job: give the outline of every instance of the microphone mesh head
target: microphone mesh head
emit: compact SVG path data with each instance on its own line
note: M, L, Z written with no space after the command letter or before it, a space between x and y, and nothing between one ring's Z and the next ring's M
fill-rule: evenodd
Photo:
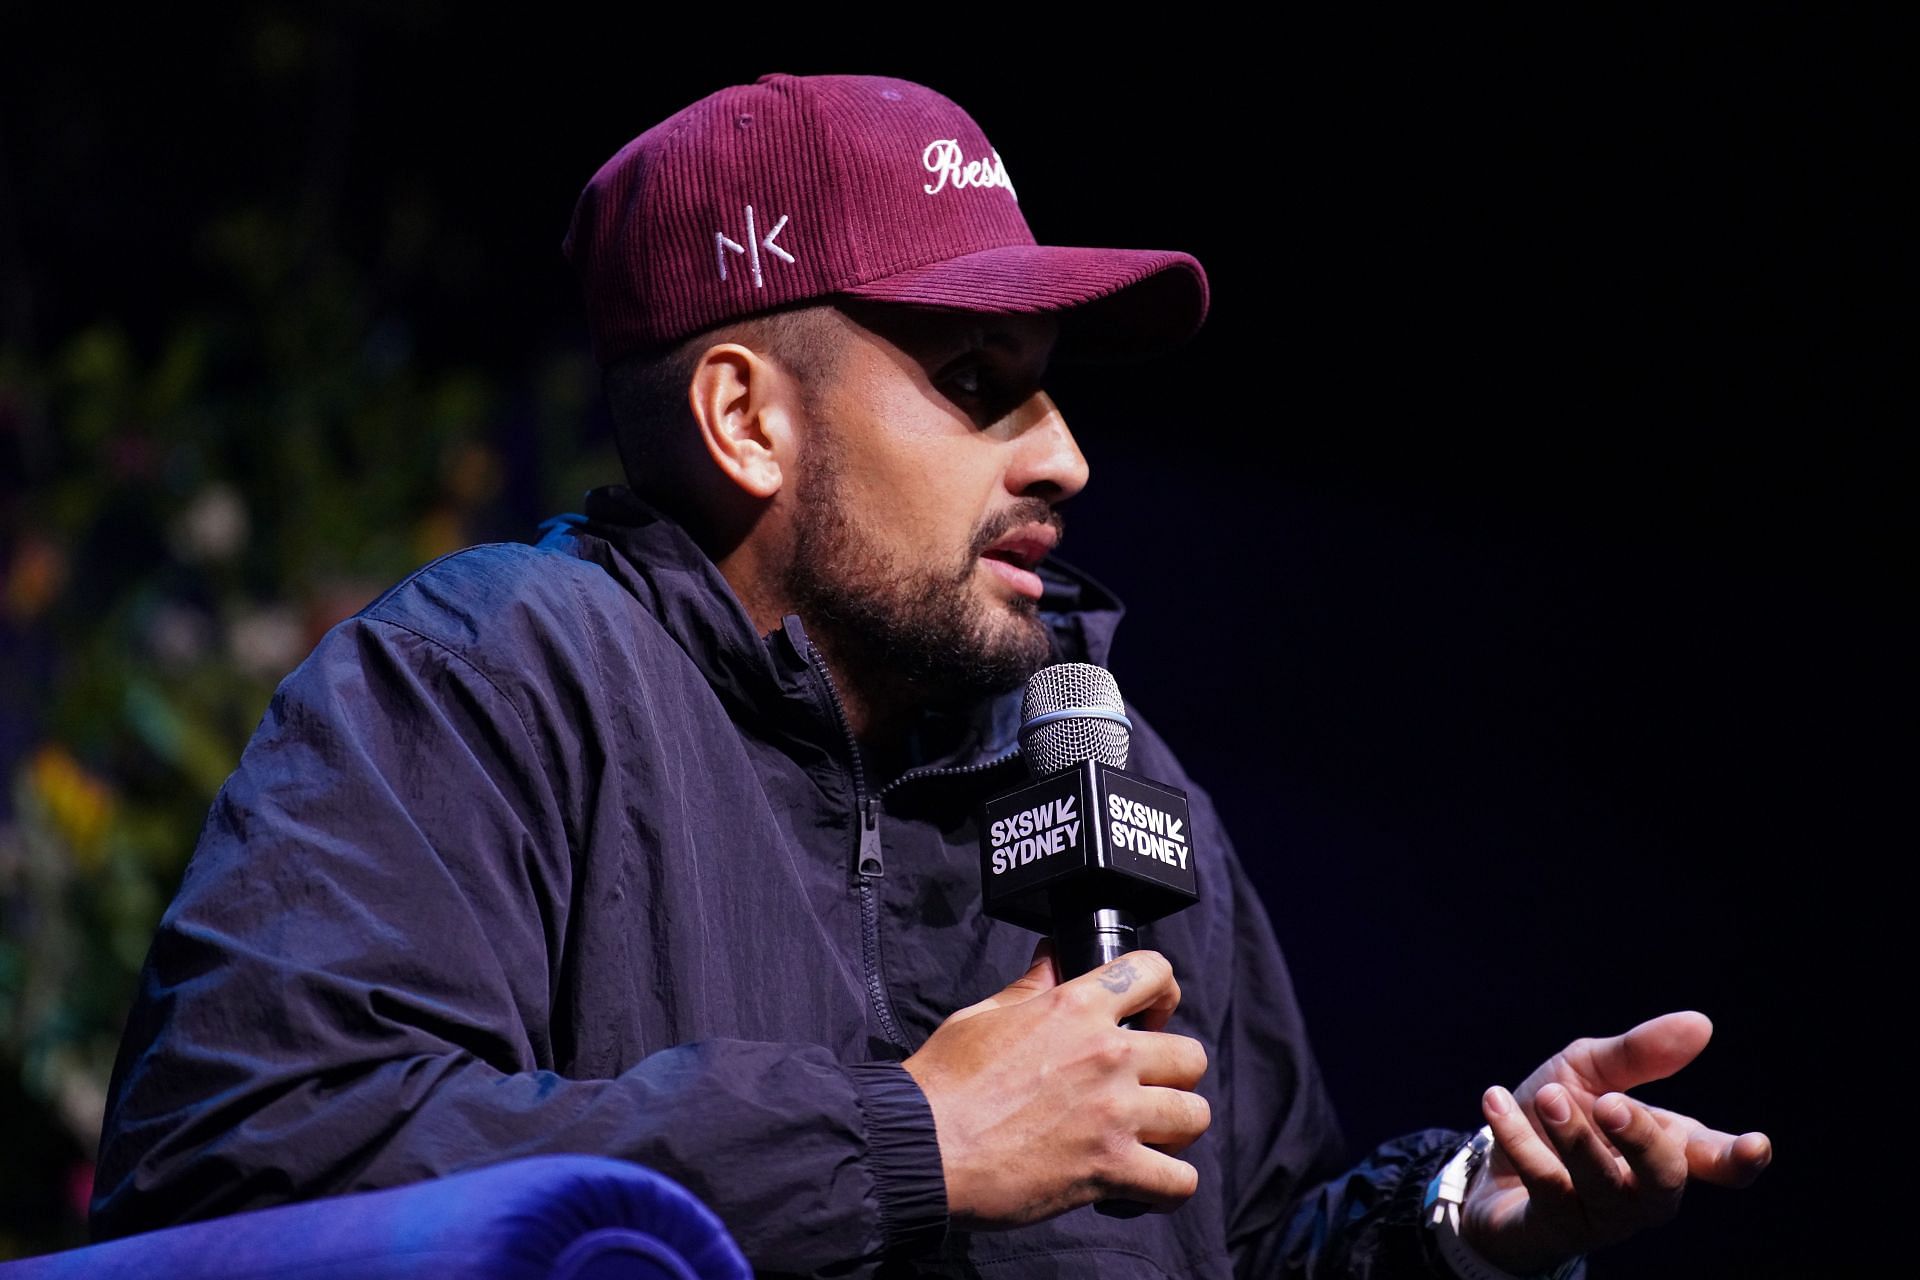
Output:
M1115 768L1124 768L1128 759L1130 732L1126 723L1093 715L1068 715L1036 727L1031 724L1035 717L1078 709L1124 715L1124 705L1113 676L1104 668L1088 663L1060 663L1043 668L1030 678L1023 696L1021 742L1034 776L1043 777L1093 758Z

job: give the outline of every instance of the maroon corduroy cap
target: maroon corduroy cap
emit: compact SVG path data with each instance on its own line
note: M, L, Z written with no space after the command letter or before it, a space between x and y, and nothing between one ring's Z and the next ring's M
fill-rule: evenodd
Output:
M772 75L704 97L633 140L597 171L578 201L563 249L581 279L596 359L603 366L720 324L787 305L838 296L975 312L1062 313L1062 355L1117 357L1164 350L1197 331L1207 309L1207 278L1195 258L1180 252L1039 246L1028 228L1003 162L973 120L952 101L920 85L886 77Z

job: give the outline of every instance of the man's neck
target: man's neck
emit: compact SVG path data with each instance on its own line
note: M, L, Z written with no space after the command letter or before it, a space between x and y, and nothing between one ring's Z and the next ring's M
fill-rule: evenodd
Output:
M922 713L920 692L875 670L871 664L854 660L830 634L809 632L809 638L820 653L842 704L849 727L865 758L881 766L877 771L888 778L901 770L891 767L908 756L906 745L909 732Z
M943 754L959 744L965 726L958 720L927 715L939 705L941 692L892 673L885 664L885 655L870 653L824 626L808 626L808 639L820 652L868 771L877 782L892 778L923 759ZM781 627L787 615L796 611L784 593L770 585L779 580L762 560L754 540L744 540L713 558L716 566L732 588L759 633L766 636ZM931 728L937 741L921 741Z

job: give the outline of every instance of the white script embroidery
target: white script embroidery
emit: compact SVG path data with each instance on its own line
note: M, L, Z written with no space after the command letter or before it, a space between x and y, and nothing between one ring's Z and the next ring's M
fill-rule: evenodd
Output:
M923 167L936 176L936 181L925 185L922 189L929 195L936 194L950 185L955 189L1003 187L1017 200L1017 195L997 151L990 151L990 160L965 161L957 139L944 139L931 142L923 152Z

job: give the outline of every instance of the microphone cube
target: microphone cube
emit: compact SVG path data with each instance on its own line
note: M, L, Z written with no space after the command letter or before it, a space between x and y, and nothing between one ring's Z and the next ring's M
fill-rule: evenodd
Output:
M1188 819L1188 797L1180 789L1144 779L1090 758L1075 766L988 801L982 808L980 831L984 909L989 916L1043 933L1050 932L1056 912L1068 906L1120 909L1142 924L1168 915L1198 900L1197 885Z

